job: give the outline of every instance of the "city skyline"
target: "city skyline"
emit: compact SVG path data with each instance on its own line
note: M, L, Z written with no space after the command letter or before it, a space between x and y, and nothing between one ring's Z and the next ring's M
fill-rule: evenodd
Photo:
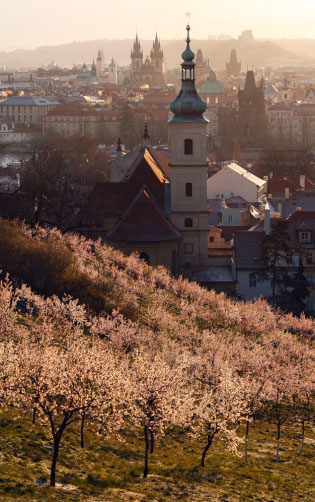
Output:
M127 0L123 1L119 9L108 0L90 0L88 8L82 0L67 0L66 4L60 0L55 0L53 10L47 0L28 0L15 0L14 2L3 7L3 17L6 21L2 26L2 39L0 45L0 50L29 49L44 45L56 45L75 41L106 39L122 39L133 38L137 30L140 39L150 39L157 29L160 39L173 39L184 38L185 12L191 11L191 23L195 39L205 39L210 35L218 36L223 34L235 37L244 30L252 29L256 38L313 38L313 20L315 13L315 4L310 0L300 0L298 10L295 0L278 0L277 4L269 0L259 5L242 0L236 3L231 0L222 0L215 8L205 0L199 0L192 5L187 1L173 0L171 4L165 0L160 0L158 5L151 0L139 1L135 4Z

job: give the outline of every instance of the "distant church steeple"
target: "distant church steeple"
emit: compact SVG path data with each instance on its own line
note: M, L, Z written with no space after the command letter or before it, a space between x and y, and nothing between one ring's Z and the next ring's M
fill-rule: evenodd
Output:
M151 140L149 135L148 128L147 120L146 119L145 124L143 138L143 146L150 146L151 144Z
M160 40L158 38L157 32L156 35L154 42L153 40L153 47L150 54L151 59L163 59L163 51L161 48Z
M233 76L238 77L241 70L241 62L238 62L237 58L236 49L232 49L231 52L230 57L230 61L226 63L226 71L227 77Z

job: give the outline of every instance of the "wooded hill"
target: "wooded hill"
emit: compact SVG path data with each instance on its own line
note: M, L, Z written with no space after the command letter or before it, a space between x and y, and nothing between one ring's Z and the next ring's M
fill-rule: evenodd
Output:
M83 41L53 46L42 46L35 49L25 50L21 49L10 52L0 52L0 64L9 68L47 65L53 61L59 65L72 65L76 63L91 63L96 56L99 49L103 49L106 62L110 62L112 56L121 65L128 65L130 61L130 51L134 41L130 39L124 40L105 40ZM204 57L209 60L210 65L217 70L225 70L225 64L229 59L232 47L236 49L238 57L242 64L242 72L246 71L247 65L258 67L284 64L288 61L300 63L307 60L308 55L304 58L272 41L255 41L248 45L235 39L227 40L198 40L193 37L191 45L192 49L196 54L198 48L202 49ZM168 69L179 68L181 61L181 55L185 42L181 40L161 41ZM145 56L151 52L153 40L140 40Z

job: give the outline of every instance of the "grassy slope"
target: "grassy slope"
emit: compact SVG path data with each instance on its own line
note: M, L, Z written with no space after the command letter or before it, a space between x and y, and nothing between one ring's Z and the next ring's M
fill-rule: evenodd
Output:
M79 432L77 426L66 432L57 468L57 482L75 486L77 489L38 487L34 480L41 478L48 480L51 457L51 444L48 434L41 426L32 426L29 416L15 417L11 411L0 416L0 502L50 502L61 501L65 502L154 501L180 500L190 502L237 502L253 501L257 502L302 501L311 502L315 500L314 474L315 470L315 429L308 428L304 457L299 456L299 431L294 427L285 426L282 440L281 461L278 465L274 462L275 446L275 426L258 424L252 426L250 441L250 460L247 466L239 459L227 452L223 443L216 442L208 456L205 469L198 468L202 444L190 439L184 433L169 432L167 436L157 441L155 453L150 457L150 477L146 480L141 479L142 465L143 441L141 436L125 435L125 442L105 441L94 433L90 426L86 432L86 450L79 448Z

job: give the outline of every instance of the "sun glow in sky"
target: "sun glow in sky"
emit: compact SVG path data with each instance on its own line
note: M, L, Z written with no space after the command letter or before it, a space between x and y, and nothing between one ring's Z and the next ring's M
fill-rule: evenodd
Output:
M14 0L4 2L1 8L1 25L0 50L35 47L41 45L54 45L67 42L100 39L120 39L133 38L137 28L141 39L152 39L156 29L163 40L183 38L186 20L185 13L191 11L192 36L196 39L204 39L211 35L227 34L236 37L243 30L252 29L256 38L315 38L314 22L315 18L315 0L179 0Z

